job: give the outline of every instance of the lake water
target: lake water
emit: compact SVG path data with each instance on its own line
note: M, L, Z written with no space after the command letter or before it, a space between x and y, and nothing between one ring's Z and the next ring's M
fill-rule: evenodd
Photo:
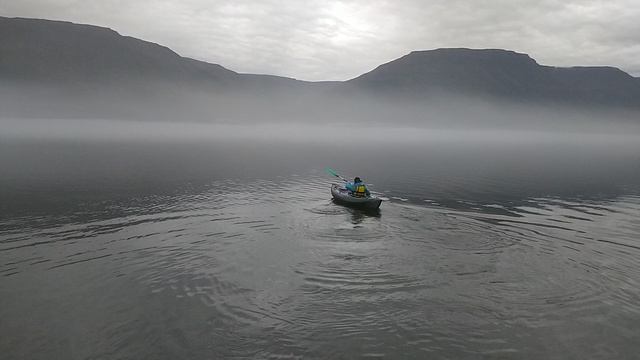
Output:
M544 136L504 133L485 139L481 133L400 141L384 137L384 132L365 141L286 141L248 138L178 141L93 140L2 138L0 146L0 350L4 359L80 359L347 358L373 357L400 358L637 359L640 348L640 138L630 136ZM368 214L332 203L329 188L334 179L323 171L328 166L371 183L371 190L386 198L378 214Z

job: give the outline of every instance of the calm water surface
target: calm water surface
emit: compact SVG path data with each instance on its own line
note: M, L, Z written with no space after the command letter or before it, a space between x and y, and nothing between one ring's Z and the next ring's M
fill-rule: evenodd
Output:
M638 359L640 342L640 142L581 143L520 141L423 144L272 143L159 143L39 141L3 141L0 145L0 330L0 349L5 359L145 359L265 358L411 358ZM336 205L330 199L329 187L333 180L322 171L326 165L364 178L386 200L379 214L369 214Z

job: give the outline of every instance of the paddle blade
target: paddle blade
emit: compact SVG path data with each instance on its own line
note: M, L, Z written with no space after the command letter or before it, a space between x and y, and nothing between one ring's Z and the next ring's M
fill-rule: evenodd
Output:
M348 182L348 180L338 174L332 169L327 167L326 169L325 167L325 171L329 174L338 178L346 182Z
M332 169L327 167L326 169L325 167L325 171L329 174L336 177L341 177Z

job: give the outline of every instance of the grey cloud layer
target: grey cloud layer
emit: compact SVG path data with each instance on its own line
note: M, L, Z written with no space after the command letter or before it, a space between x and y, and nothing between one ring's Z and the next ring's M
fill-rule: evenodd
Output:
M342 80L356 76L380 64L415 50L444 47L503 48L529 53L541 63L551 65L611 65L640 76L640 2L634 0L600 1L594 0L576 1L543 0L534 2L519 0L433 0L429 1L411 0L326 0L292 1L278 0L251 1L245 0L212 1L200 0L163 1L155 0L0 0L0 15L58 19L110 27L124 34L163 44L183 55L217 63L236 71L282 75L311 80Z

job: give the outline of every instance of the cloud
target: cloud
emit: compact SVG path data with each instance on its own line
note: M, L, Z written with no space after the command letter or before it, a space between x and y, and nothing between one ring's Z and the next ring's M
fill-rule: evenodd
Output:
M0 15L19 16L65 20L111 27L121 33L166 45L182 55L217 63L239 72L266 73L312 80L342 80L353 77L411 51L442 47L503 48L528 53L542 64L563 66L578 65L612 65L640 76L640 4L635 0L604 1L600 0L542 0L534 2L519 0L395 0L312 0L306 1L264 0L259 2L244 0L211 1L207 0L20 0L0 0Z

